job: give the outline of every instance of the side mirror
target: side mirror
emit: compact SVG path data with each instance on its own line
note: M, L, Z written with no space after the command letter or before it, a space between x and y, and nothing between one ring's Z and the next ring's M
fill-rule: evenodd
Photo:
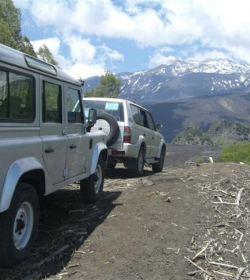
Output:
M163 125L161 124L157 124L156 126L156 130L159 131L161 131L163 129Z
M91 127L95 125L97 117L97 110L95 108L91 108L89 109L88 120L88 126Z

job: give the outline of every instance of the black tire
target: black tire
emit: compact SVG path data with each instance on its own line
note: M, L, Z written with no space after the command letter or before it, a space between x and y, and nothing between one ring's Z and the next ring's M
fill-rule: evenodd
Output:
M109 168L107 169L114 169L116 166L116 162L114 163L108 163L107 167Z
M159 161L160 162L152 164L152 171L156 173L161 172L162 172L164 165L165 154L165 150L162 149Z
M37 193L35 189L30 185L26 183L18 183L17 188L13 196L10 207L8 210L0 214L0 265L6 267L13 267L19 264L29 256L31 249L33 245L37 230L39 219L39 201Z
M104 162L102 156L100 156L97 165L96 169L94 174L90 175L90 177L86 179L81 180L80 183L80 189L82 201L86 203L94 203L99 200L102 194L104 181L104 177L105 167Z
M134 169L134 174L137 178L138 177L142 176L144 171L145 157L145 153L143 148L141 147L139 151L138 156L136 160L136 169Z
M115 142L118 138L120 131L117 121L109 114L101 112L99 113L97 113L97 120L103 120L104 122L104 126L108 126L109 128L106 134L107 136L107 146L110 146L115 143Z

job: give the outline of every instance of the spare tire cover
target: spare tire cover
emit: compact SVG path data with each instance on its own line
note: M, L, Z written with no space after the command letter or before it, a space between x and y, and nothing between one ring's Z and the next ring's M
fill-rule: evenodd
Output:
M115 142L118 138L120 131L117 121L109 114L103 112L99 112L98 114L97 112L97 122L94 127L98 127L98 129L103 131L107 136L107 146L110 146L115 143Z

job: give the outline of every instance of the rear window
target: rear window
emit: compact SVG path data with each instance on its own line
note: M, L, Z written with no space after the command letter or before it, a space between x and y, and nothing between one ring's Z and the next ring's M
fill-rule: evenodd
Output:
M97 109L97 112L104 112L110 114L115 120L120 121L124 121L124 117L123 104L122 102L111 101L89 100L84 99L84 110L86 118L88 117L89 110L90 108L94 108Z
M33 122L35 113L34 104L34 78L20 74L14 73L8 71L0 70L0 122Z

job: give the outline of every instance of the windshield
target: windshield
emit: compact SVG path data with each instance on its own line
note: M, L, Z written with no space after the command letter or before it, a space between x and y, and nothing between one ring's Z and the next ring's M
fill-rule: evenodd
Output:
M123 103L122 102L98 100L87 100L85 99L83 100L84 104L84 110L86 118L88 117L89 110L90 108L94 108L97 109L97 112L104 112L110 114L115 120L120 121L124 121Z

